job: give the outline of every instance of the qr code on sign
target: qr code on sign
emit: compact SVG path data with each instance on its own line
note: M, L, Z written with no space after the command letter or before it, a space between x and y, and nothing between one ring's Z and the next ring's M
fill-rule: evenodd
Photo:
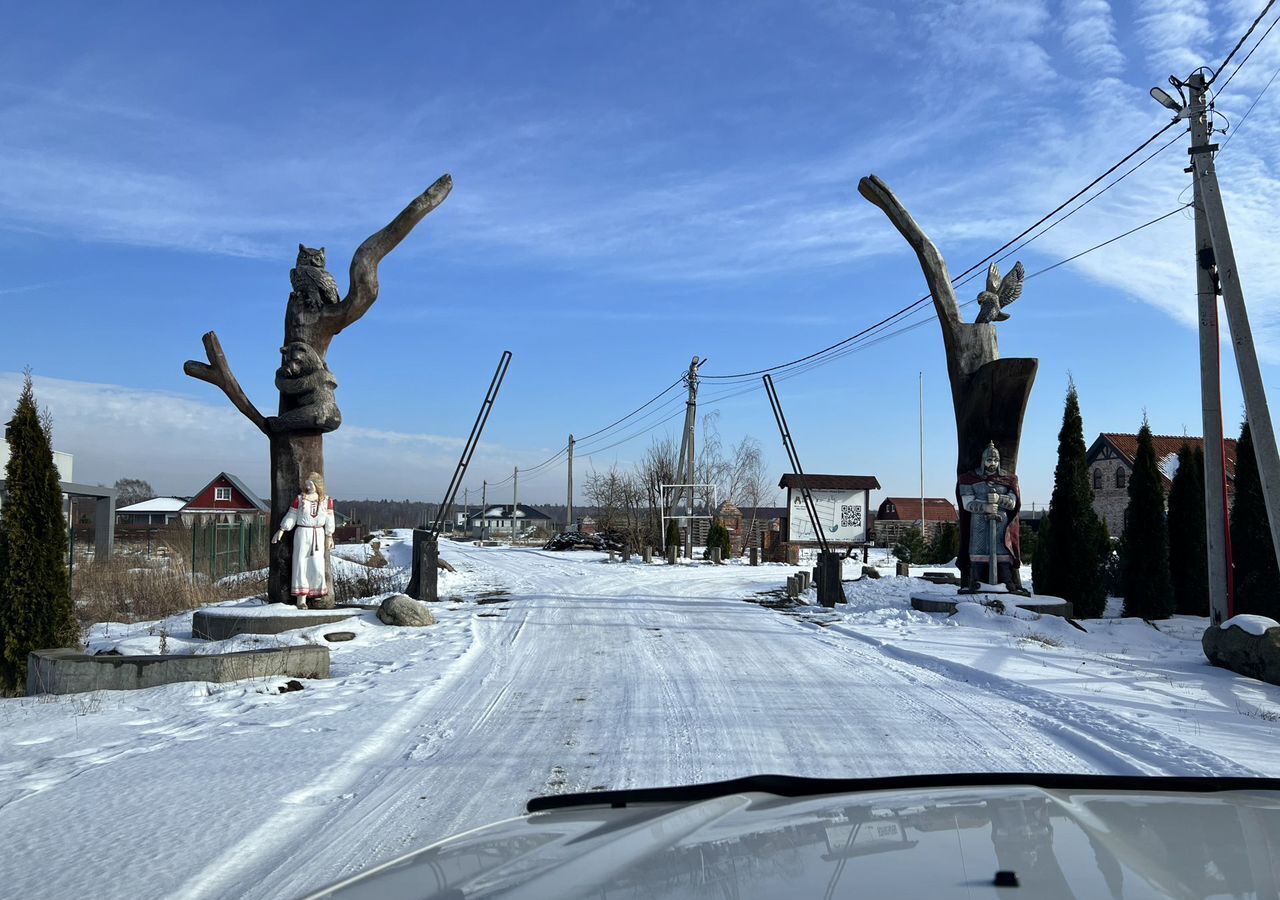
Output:
M859 527L862 523L862 510L861 506L851 505L841 505L841 527Z

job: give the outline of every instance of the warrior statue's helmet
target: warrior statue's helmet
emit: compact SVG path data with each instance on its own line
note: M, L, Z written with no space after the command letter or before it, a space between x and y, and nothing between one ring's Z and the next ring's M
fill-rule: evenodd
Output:
M981 459L983 470L990 471L998 471L1000 463L1000 454L993 441L990 441L987 448L983 451Z

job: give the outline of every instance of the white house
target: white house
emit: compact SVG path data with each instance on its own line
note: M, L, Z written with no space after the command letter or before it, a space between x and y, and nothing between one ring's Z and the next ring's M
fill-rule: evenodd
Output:
M166 526L179 521L181 511L187 503L186 499L171 497L157 497L116 509L117 525L141 525Z

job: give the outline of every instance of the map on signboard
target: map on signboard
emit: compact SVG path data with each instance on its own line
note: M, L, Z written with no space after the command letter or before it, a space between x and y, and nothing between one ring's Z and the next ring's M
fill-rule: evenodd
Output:
M861 491L833 490L811 490L811 494L818 517L819 525L829 543L858 543L866 540L866 528L865 493ZM817 541L801 492L795 489L791 494L791 503L789 519L789 541L812 542Z

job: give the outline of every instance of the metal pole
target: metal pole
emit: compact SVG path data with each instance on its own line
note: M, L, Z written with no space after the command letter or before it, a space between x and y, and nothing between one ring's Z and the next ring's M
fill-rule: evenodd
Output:
M480 537L483 542L487 537L487 480L482 480L482 494L480 518Z
M1213 155L1216 145L1204 143L1191 146L1189 151L1212 244L1214 260L1223 296L1224 307L1232 338L1237 366L1268 516L1274 553L1280 558L1280 457L1252 335L1243 293L1215 168Z
M1195 216L1197 295L1199 318L1199 345L1202 406L1202 427L1205 460L1204 497L1206 521L1207 568L1211 619L1216 625L1230 616L1230 569L1227 550L1228 544L1227 506L1221 402L1220 345L1217 292L1212 267L1213 245L1201 195L1200 180L1193 177ZM1190 121L1193 147L1208 144L1210 132L1204 95L1205 77L1197 72L1189 80L1191 103Z
M513 478L513 505L511 521L511 541L514 545L516 532L516 513L518 509L518 467L514 467Z
M924 473L925 469L924 456L924 413L923 390L923 371L919 372L919 419L920 441L920 495L921 531L922 539L925 535L926 520L925 511L925 494Z
M567 497L566 531L573 530L573 456L575 440L571 433L568 439L568 474Z

